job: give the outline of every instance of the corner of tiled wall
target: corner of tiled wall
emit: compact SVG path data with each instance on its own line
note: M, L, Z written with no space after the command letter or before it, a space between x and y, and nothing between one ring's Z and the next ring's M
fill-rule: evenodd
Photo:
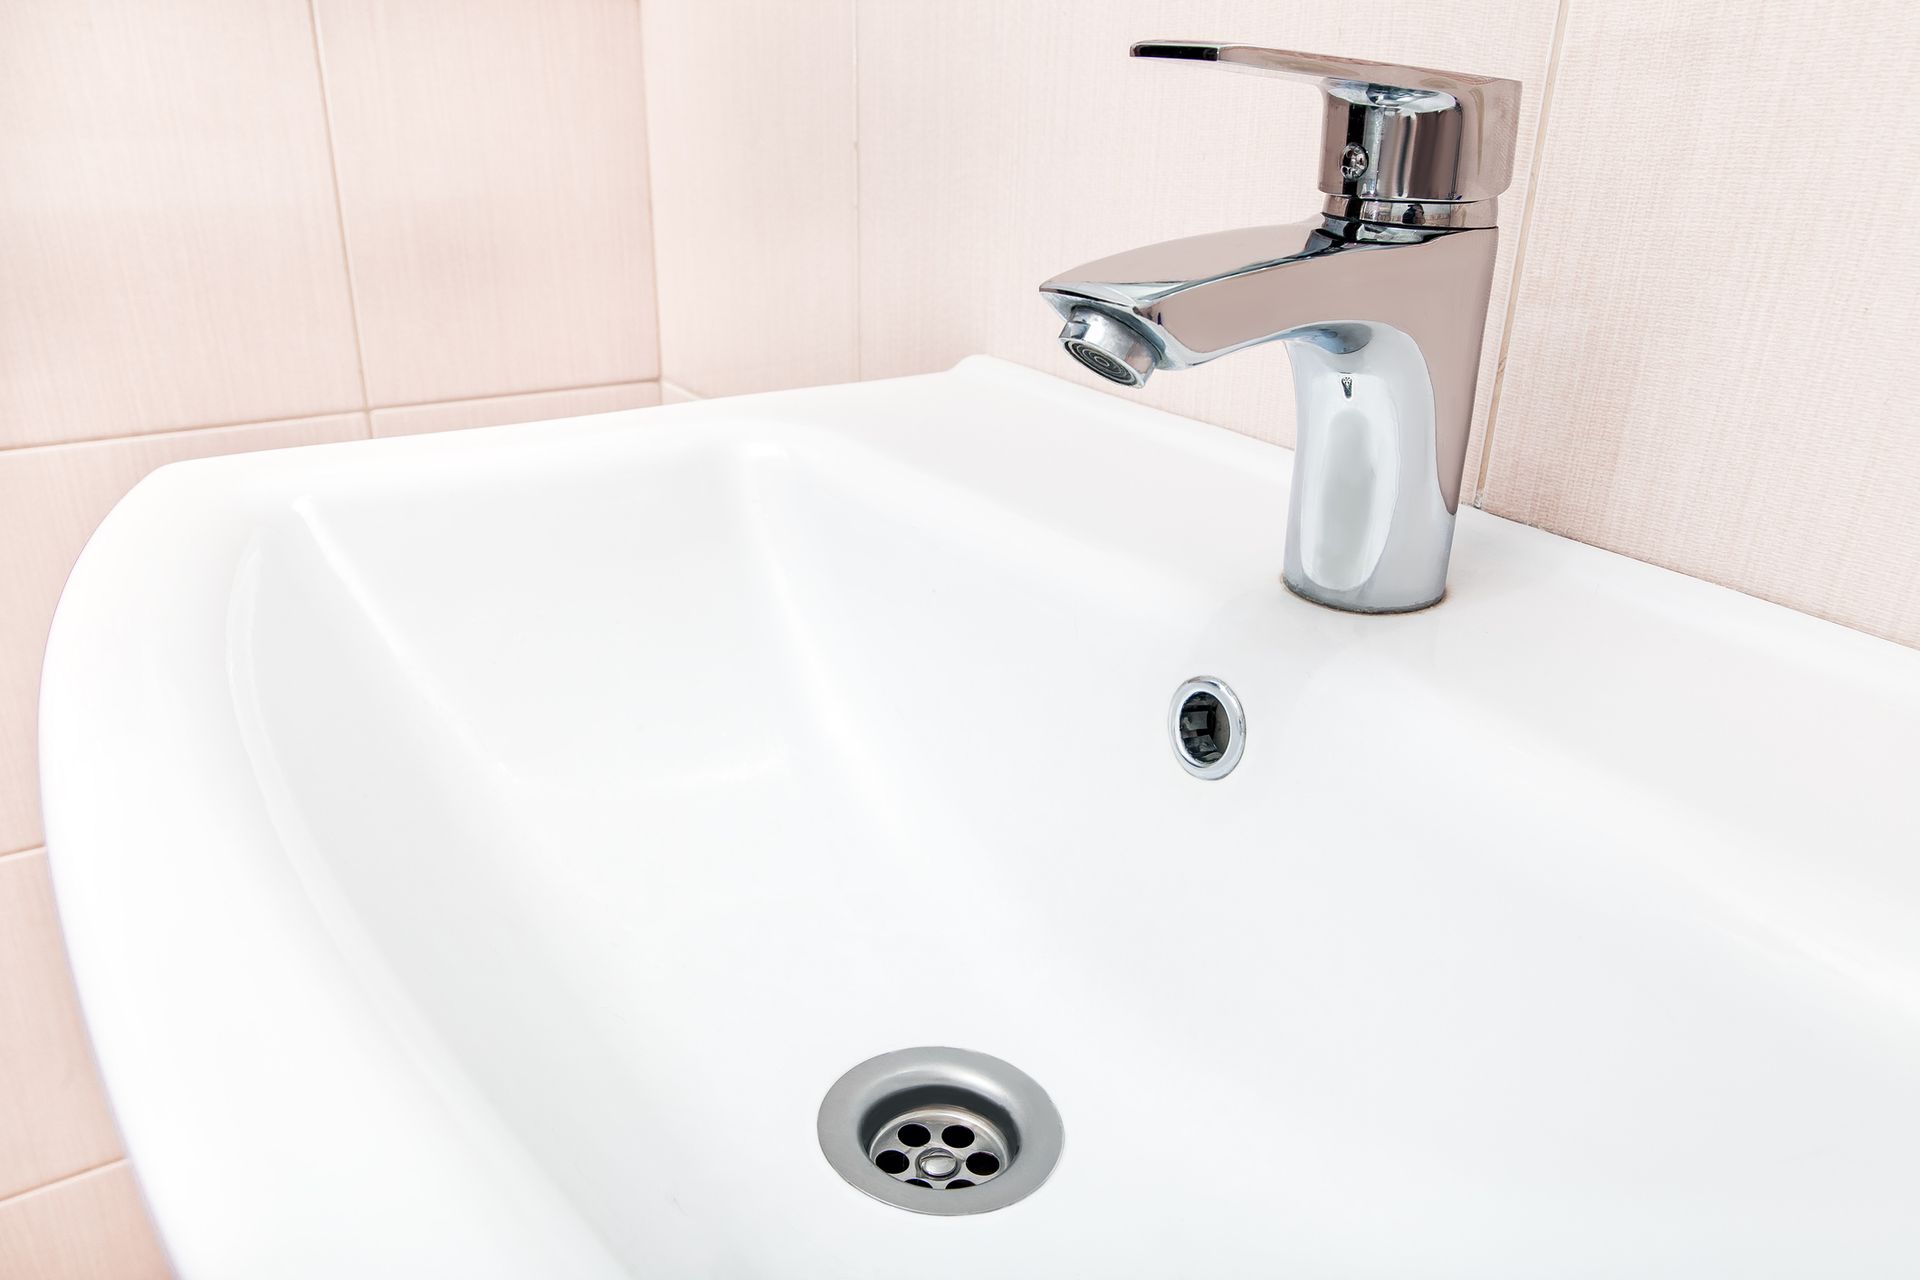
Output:
M114 502L157 465L215 454L549 418L660 402L638 0L205 0L162 7L83 1L10 5L0 26L0 359L0 941L0 1276L128 1280L168 1274L98 1082L60 940L37 811L34 724L41 651L60 588L85 539Z
M658 264L661 362L665 379L689 394L715 397L860 378L853 2L848 0L643 0L655 236L663 247Z

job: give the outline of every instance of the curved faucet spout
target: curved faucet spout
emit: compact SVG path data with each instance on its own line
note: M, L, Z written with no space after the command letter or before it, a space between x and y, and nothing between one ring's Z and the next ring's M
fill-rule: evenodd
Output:
M1295 591L1315 601L1355 611L1392 612L1426 607L1442 596L1465 455L1497 230L1382 226L1331 216L1291 225L1238 230L1171 241L1088 263L1044 283L1040 290L1076 333L1102 336L1105 350L1132 358L1115 373L1096 355L1074 354L1096 372L1137 387L1151 368L1187 369L1269 341L1287 341L1297 389L1296 453L1285 578Z
M1267 341L1287 341L1297 391L1296 449L1284 578L1297 594L1334 608L1383 613L1423 608L1440 600L1445 587L1497 238L1497 197L1511 182L1521 86L1512 80L1225 42L1151 39L1132 46L1133 57L1267 73L1316 83L1324 100L1319 186L1324 198L1321 219L1168 241L1085 264L1043 283L1040 291L1066 321L1061 343L1085 367L1119 384L1141 387L1155 369L1185 369Z

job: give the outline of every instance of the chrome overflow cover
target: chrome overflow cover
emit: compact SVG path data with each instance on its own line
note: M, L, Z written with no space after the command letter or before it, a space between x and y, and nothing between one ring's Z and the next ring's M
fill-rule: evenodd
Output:
M1205 676L1188 679L1176 690L1169 709L1169 730L1174 754L1184 769L1195 777L1210 781L1223 778L1237 766L1245 749L1246 725L1245 713L1235 692L1221 680Z

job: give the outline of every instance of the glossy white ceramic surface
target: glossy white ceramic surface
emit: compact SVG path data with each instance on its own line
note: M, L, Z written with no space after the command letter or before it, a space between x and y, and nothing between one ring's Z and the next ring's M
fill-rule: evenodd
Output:
M41 717L45 811L57 891L88 1017L131 1154L185 1277L1232 1277L1911 1276L1920 1270L1920 653L1468 510L1461 513L1448 600L1412 616L1356 617L1306 604L1279 585L1289 453L993 361L943 374L488 430L192 462L156 472L109 517L73 575L49 647ZM838 1075L876 1053L926 1043L998 1055L1036 1077L1065 1118L1066 1152L1044 1188L1002 1212L946 1220L904 1213L855 1192L822 1159L812 1126ZM1169 750L1166 700L1192 675L1228 681L1247 711L1246 756L1224 781L1190 778Z

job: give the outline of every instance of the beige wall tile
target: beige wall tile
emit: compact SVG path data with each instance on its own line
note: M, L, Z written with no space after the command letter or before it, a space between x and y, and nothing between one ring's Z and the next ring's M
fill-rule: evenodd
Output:
M0 442L1 447L359 408L361 391L310 21L305 0L206 0L184 5L124 4L98 0L11 0L0 20Z
M377 410L371 416L374 436L392 436L539 421L657 405L661 402L660 383L645 382Z
M658 375L638 3L628 0L315 0L343 209L371 404L381 406L650 379Z
M119 1157L119 1139L97 1073L66 960L44 852L38 850L0 858L0 1199ZM0 1275L22 1274L0 1267Z
M367 433L366 416L356 413L301 420L0 452L0 599L6 602L0 610L0 851L22 849L40 843L35 749L37 688L45 640L60 590L85 541L113 504L145 474L166 463L197 457L364 437Z
M123 1161L0 1203L0 1276L30 1280L165 1280L173 1274L155 1235L131 1169Z
M855 141L852 0L644 0L648 91L651 109L655 231L658 243L662 370L667 379L701 396L716 396L857 378Z
M1912 343L1920 327L1920 245L1900 230L1920 222L1920 134L1909 128L1862 128L1858 111L1817 109L1820 85L1854 105L1910 99L1920 35L1920 9L1903 0L1837 6L1812 0L1654 5L1615 0L1573 0L1544 152L1540 184L1483 501L1487 509L1884 635L1920 645L1920 389ZM1862 193L1869 232L1838 216L1849 192Z
M660 385L663 404L673 404L690 402L702 398L694 393L678 385L663 380Z
M1131 62L1130 43L1155 36L1226 39L1510 77L1525 83L1515 185L1502 202L1503 236L1475 421L1483 419L1557 8L1556 0L1386 0L1366 5L1277 5L1261 0L1072 0L1043 7L1011 0L941 6L860 0L859 33L862 376L871 377L939 369L972 352L989 352L1114 392L1060 354L1057 321L1035 292L1040 281L1081 261L1169 237L1307 217L1320 208L1315 182L1322 106L1311 87L1203 68ZM1153 380L1141 397L1151 403L1280 443L1292 441L1292 390L1285 352L1273 346L1245 352L1204 369Z

